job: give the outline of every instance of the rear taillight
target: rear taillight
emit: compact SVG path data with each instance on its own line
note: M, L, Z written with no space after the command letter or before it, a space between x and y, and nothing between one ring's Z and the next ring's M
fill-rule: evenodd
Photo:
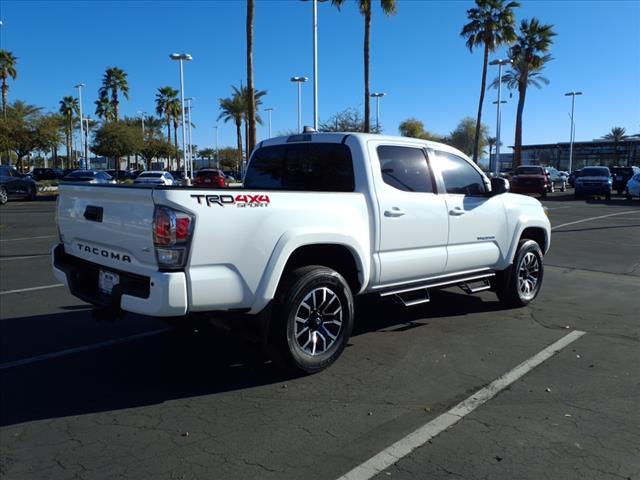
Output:
M156 256L160 268L167 269L178 269L184 267L187 257L194 225L194 217L190 214L172 209L168 207L159 206L155 208L153 227L153 238Z

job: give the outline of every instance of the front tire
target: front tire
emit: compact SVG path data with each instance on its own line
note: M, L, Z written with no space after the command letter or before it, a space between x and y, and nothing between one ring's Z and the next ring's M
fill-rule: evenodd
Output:
M608 201L612 200L611 199L611 192L605 194L605 199Z
M316 373L328 367L337 360L342 353L350 337L354 321L354 307L353 296L345 279L337 272L329 268L318 265L302 267L285 274L277 291L269 332L269 346L275 360L287 368L298 373Z
M33 201L36 199L37 195L37 188L32 186L28 188L28 194L26 198L29 201Z
M518 249L515 256L513 264L506 269L497 273L494 282L494 289L500 301L504 304L513 307L519 307L527 305L533 301L539 293L542 283L544 271L543 259L543 255L539 245L534 240L524 239L519 242Z

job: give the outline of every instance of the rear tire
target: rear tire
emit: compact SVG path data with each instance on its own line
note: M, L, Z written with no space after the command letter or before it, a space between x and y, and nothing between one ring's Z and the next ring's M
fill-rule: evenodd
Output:
M26 198L29 201L33 201L36 199L37 195L37 188L32 186L29 188L28 194Z
M278 289L275 300L269 331L269 350L275 361L290 370L300 373L316 373L328 367L337 360L342 353L350 337L354 321L354 307L353 296L345 279L337 272L327 267L315 265L302 267L285 274Z
M4 186L0 186L0 205L4 205L7 203L8 199L8 195L5 187Z
M515 256L513 264L506 269L497 273L493 283L494 290L500 301L507 306L516 307L524 306L532 302L539 293L542 283L544 271L543 258L542 252L538 244L534 240L524 239L519 242L518 249Z

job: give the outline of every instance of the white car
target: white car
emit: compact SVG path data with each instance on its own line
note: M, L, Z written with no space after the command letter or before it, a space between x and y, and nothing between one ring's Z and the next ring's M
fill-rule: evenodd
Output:
M640 172L628 180L626 187L626 196L627 200L631 200L634 197L640 197Z
M457 286L468 294L492 289L505 304L521 307L535 300L543 280L543 258L550 246L550 224L542 205L534 198L508 193L508 182L500 177L489 180L463 152L437 142L361 133L307 133L264 140L254 150L244 176L243 188L221 189L170 187L152 189L115 186L101 189L100 194L82 185L61 185L57 211L60 242L53 250L54 275L76 296L96 306L160 317L212 314L230 322L245 321L254 326L276 357L295 369L310 373L324 369L339 357L348 341L355 317L354 296L366 293L394 299L407 307L430 302L430 289Z
M161 171L144 171L134 180L134 184L150 184L171 186L175 184L174 178L169 172Z

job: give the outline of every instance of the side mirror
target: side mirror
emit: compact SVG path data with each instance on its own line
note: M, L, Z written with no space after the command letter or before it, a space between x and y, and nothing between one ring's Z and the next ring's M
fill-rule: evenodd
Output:
M506 179L499 177L495 177L490 179L491 185L491 189L490 196L494 196L508 192L510 188L509 181Z

